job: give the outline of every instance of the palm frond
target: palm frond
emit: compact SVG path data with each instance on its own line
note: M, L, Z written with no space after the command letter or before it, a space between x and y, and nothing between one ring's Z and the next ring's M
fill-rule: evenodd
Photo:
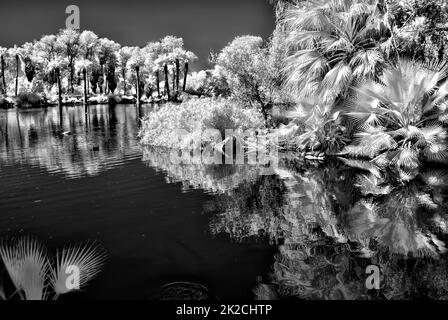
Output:
M421 205L431 209L434 209L438 207L438 205L434 202L429 194L425 193L418 193L416 196L417 202Z
M427 171L422 174L422 178L425 183L431 186L442 186L448 183L448 174L446 171L440 170L430 170L428 171Z
M307 94L322 94L323 98L328 101L337 97L347 97L350 93L350 87L354 78L365 76L369 78L374 78L376 73L382 66L384 58L380 50L373 47L376 42L386 41L385 30L381 15L377 9L377 3L372 2L331 0L327 2L321 1L306 1L289 8L285 11L284 25L288 32L287 43L291 53L286 61L287 88L295 90L292 92L305 96L302 91L306 88ZM304 50L311 50L312 54L319 57L319 64L318 73L311 69L303 59ZM322 84L316 92L316 82ZM307 85L308 81L313 81L313 85Z
M391 188L389 185L383 186L380 185L384 182L380 178L376 176L371 174L371 175L358 175L355 184L355 186L359 188L359 189L363 195L385 195L391 193Z
M18 291L23 291L27 300L45 300L47 295L45 282L47 273L49 269L49 265L47 256L43 246L35 239L31 237L24 237L8 242L3 242L0 246L0 254L10 277L15 286Z
M448 154L445 143L429 143L423 150L423 154L426 160L430 161L431 162L438 162L443 163L447 161L448 159Z
M350 145L345 147L344 152L356 157L366 157L371 159L378 155L381 151L385 150L394 149L397 145L393 138L388 134L381 131L375 132L362 132L355 135L355 144Z
M412 169L410 170L417 168L419 165L418 152L414 149L407 147L406 147L396 152L396 154L391 160L392 163L399 167L407 169Z
M376 164L370 161L361 160L353 159L340 158L343 162L347 166L371 172L369 173L377 178L380 178L381 174L379 169L380 169Z
M69 293L72 289L68 287L66 283L68 278L70 275L66 273L68 268L68 267L75 266L80 271L79 288L83 287L100 272L106 258L105 252L97 246L90 244L84 244L86 245L65 248L59 253L57 255L55 265L51 271L51 283L56 294L58 295Z

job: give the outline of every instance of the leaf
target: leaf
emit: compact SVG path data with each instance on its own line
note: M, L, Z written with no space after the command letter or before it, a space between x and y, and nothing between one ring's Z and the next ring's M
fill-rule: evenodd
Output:
M8 242L3 241L0 246L0 254L10 277L17 291L23 291L27 300L45 300L47 295L45 283L47 273L49 269L48 259L45 251L42 245L35 239L31 237L24 237Z
M79 287L83 287L100 272L106 258L105 252L97 246L90 244L84 244L86 245L65 248L57 254L56 259L55 266L52 268L50 276L51 283L56 295L65 294L71 291L73 289L67 288L66 281L69 276L66 272L68 267L73 266L77 267L80 272Z

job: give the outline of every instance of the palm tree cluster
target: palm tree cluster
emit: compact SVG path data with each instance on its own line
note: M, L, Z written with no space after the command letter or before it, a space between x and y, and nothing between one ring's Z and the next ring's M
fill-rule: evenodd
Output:
M332 0L328 1L298 1L284 10L281 22L288 33L286 40L289 52L285 65L285 86L295 93L301 105L311 97L317 102L309 108L319 111L322 105L330 105L330 117L342 117L342 123L346 128L347 138L352 139L352 143L344 148L340 155L372 159L377 164L397 167L407 172L428 161L444 162L447 158L445 124L447 120L446 109L447 88L447 64L438 58L444 55L429 56L419 60L400 55L405 51L399 49L404 40L398 37L396 23L397 17L390 11L400 5L392 1L356 0ZM326 122L321 120L320 125L324 133L318 144L322 144L331 132L324 129ZM300 138L297 143L305 143Z
M389 45L389 33L382 13L379 9L376 1L363 1L353 0L339 1L333 0L331 1L311 1L301 2L285 11L283 22L288 30L287 42L290 48L291 53L286 62L287 86L297 93L299 98L317 95L325 101L332 101L337 98L344 98L348 96L351 87L358 79L375 79L385 63L385 58L381 49Z
M447 108L448 84L446 78L448 70L446 66L429 65L407 60L399 60L394 67L385 71L378 82L369 81L359 86L353 104L348 104L352 108L345 114L352 120L357 131L354 144L346 147L345 152L351 156L371 158L376 163L382 165L392 164L406 171L417 168L421 161L444 162L448 156L446 145L446 131L443 126L448 120Z
M196 59L195 54L184 49L183 39L172 36L167 36L157 41L149 42L143 47L127 47L107 38L101 38L93 32L88 30L81 31L68 29L61 29L58 34L44 35L38 40L9 48L0 47L0 93L9 96L17 96L21 92L50 95L54 95L56 91L56 85L59 80L62 87L57 90L72 94L84 91L105 94L120 91L125 95L131 91L150 94L157 91L158 97L162 94L160 88L172 86L173 94L179 91L179 83L188 71L188 63ZM166 74L163 78L164 68Z

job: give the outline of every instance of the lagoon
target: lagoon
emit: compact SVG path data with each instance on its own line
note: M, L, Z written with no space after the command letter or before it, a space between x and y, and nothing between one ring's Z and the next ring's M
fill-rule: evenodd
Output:
M374 169L355 161L330 160L319 162L301 160L291 154L282 154L274 175L264 175L259 167L250 165L179 165L170 162L168 150L140 146L137 136L141 117L154 109L151 105L90 106L86 116L83 106L63 107L62 118L57 108L30 110L9 110L0 112L0 237L19 235L35 235L50 248L93 240L106 250L108 257L102 272L81 292L63 297L67 299L144 299L181 297L188 299L253 299L257 298L282 299L383 299L448 298L448 269L446 256L447 224L446 210L448 172L442 168L424 168L409 182L398 181L393 174L379 176ZM365 285L366 267L377 264L381 270L380 290L368 290Z

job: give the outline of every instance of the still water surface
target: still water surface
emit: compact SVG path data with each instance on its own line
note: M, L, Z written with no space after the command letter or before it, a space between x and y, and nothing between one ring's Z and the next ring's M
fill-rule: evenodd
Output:
M207 286L211 296L221 299L260 298L365 299L387 299L448 298L448 269L445 251L447 224L447 171L441 168L428 168L417 173L407 182L392 173L386 176L365 163L336 161L319 164L301 162L291 155L283 155L274 175L261 175L259 168L251 166L173 165L166 150L139 146L137 136L140 118L157 106L113 106L90 106L86 116L83 107L65 107L61 118L57 108L27 111L3 110L0 114L0 236L35 235L51 248L78 242L95 241L109 253L107 263L99 276L77 297L92 299L122 298L149 299L158 296L163 285L178 281L191 281ZM381 267L381 290L367 291L365 268L372 263Z

